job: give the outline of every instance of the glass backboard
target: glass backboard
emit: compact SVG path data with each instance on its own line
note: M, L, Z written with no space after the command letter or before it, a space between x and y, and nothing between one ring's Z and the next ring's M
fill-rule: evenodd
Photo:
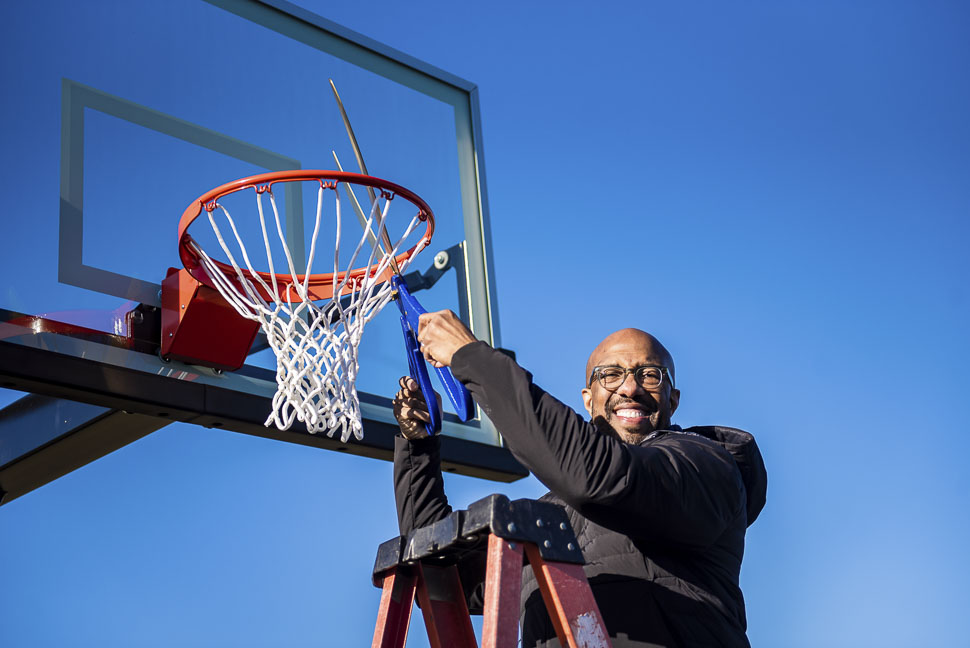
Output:
M394 427L389 402L407 366L397 308L389 307L367 325L360 347L359 390L364 420L365 441L344 443L295 428L284 432L263 427L275 386L273 355L257 349L238 372L222 372L159 358L156 324L161 282L169 267L180 267L176 235L178 220L189 202L215 186L251 174L291 169L335 169L334 155L348 172L359 170L328 80L335 82L356 133L369 173L413 190L431 206L437 219L432 244L409 269L416 296L429 311L450 308L461 315L480 339L499 345L476 86L285 2L174 0L167 2L66 3L53 13L41 3L16 3L6 8L10 39L4 46L7 59L23 63L0 68L7 98L0 105L3 175L13 192L0 254L5 285L0 294L0 382L7 407L0 416L0 485L9 499L44 481L131 440L92 431L93 420L138 416L137 435L177 420L361 454L388 458ZM495 479L515 479L525 474L480 412L468 422L460 422L445 402L446 467ZM288 240L305 240L315 215L311 199L295 191L280 197ZM25 470L24 458L73 435L76 447L53 468ZM64 411L41 433L25 436L22 421ZM81 442L76 431L82 428L99 441ZM11 478L17 466L35 476Z

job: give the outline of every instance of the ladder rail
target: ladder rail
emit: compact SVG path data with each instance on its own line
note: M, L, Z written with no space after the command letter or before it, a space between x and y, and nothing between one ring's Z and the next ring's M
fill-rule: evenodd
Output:
M381 598L372 646L376 648L404 648L406 642L412 609L417 586L417 579L414 573L404 569L399 569L387 574L383 581Z
M517 544L490 534L488 540L488 553L486 571L485 600L482 640L482 648L516 648L518 640L518 621L522 575L523 547L521 543Z

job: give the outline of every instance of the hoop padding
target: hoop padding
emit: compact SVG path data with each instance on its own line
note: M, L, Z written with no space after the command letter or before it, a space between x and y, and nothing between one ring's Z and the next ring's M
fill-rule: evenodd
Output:
M265 423L287 431L296 420L304 423L310 433L325 431L331 438L339 429L341 441L346 442L352 433L358 440L364 438L356 381L358 373L358 349L365 325L392 299L392 288L388 280L394 268L403 274L413 258L430 242L434 216L421 199L390 183L372 177L333 172L309 171L279 180L279 173L251 177L209 192L187 209L180 227L180 248L183 260L193 260L185 268L196 278L219 291L241 317L259 322L277 359L277 391L272 400L273 409ZM300 181L315 180L319 183L314 226L305 273L298 274L283 229L273 189L274 182ZM253 189L269 273L255 271L232 216L219 198L243 189ZM341 264L341 243L346 207L338 189L341 183L350 191L347 181L381 189L378 199L371 204L369 214L357 213L363 230L352 254ZM335 228L333 272L326 275L311 275L320 235L327 194L332 191ZM387 231L388 215L395 195L399 189L418 210L398 239L386 238L384 247L377 243ZM204 210L228 264L213 259L184 230ZM278 273L273 257L269 229L275 229L285 255L286 271ZM429 224L424 237L412 248L400 253L400 249L423 220ZM225 238L214 214L221 212L233 235ZM268 228L264 209L267 196L275 226Z

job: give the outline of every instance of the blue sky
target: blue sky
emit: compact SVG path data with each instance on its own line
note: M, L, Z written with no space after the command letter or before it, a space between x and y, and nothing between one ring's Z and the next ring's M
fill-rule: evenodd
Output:
M762 447L769 473L768 506L749 532L742 576L752 644L758 646L954 646L966 644L968 515L968 408L970 177L970 9L960 2L890 2L612 3L602 8L583 3L318 2L302 0L296 4L479 85L502 339L544 388L578 409L586 354L607 333L627 325L647 329L662 339L675 356L683 398L675 423L733 425L753 432ZM0 509L0 644L12 646L361 646L370 641L379 593L368 583L375 549L396 531L389 464L175 424ZM498 490L514 497L539 496L545 489L531 478L508 486L449 475L448 490L456 507Z

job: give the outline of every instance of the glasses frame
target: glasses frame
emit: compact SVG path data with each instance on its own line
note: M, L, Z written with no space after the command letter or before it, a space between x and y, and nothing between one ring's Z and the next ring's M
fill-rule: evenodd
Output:
M594 380L600 384L602 388L610 391L614 391L624 384L628 375L632 374L636 383L640 386L646 389L659 389L663 386L665 377L669 380L669 370L666 366L644 364L631 368L622 367L618 365L601 365L595 366L592 370L588 381L587 388L591 388ZM655 387L649 388L645 387L641 381L637 379L637 373L643 369L658 369L661 373L661 380ZM624 372L620 383L612 389L604 385L598 374L603 369L617 369Z

